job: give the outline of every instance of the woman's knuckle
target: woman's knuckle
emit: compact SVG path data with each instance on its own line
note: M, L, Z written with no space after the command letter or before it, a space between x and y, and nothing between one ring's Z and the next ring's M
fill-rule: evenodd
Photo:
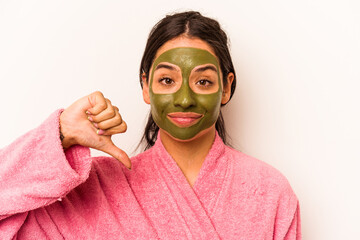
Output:
M116 114L116 116L114 118L116 122L121 123L122 121L122 119L120 115L118 114Z
M103 95L101 91L96 91L92 94L99 96L102 96L103 98Z
M106 103L105 103L101 101L102 102L99 102L97 103L97 107L103 110L104 109L106 108Z
M122 131L125 132L127 129L127 124L123 121L120 126Z
M122 118L122 116L118 111L117 114L118 115L121 120Z
M108 120L110 118L114 118L115 116L116 115L114 111L109 110L109 112L108 110L105 114L105 116Z

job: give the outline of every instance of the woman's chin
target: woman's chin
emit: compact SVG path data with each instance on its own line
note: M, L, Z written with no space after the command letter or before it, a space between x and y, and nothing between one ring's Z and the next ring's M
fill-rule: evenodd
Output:
M185 143L194 141L203 138L201 137L206 137L215 136L215 124L208 128L196 133L189 136L187 135L181 136L182 135L180 134L175 136L171 134L165 130L160 128L160 136L163 141L163 135L163 134L167 134L164 137L168 137L175 141Z

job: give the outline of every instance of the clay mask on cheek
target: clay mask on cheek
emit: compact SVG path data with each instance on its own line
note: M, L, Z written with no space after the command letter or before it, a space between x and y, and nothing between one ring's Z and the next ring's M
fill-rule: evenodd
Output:
M220 112L222 89L219 64L216 57L206 50L194 48L173 48L161 54L154 62L150 79L150 86L149 90L151 106L151 113L154 120L157 125L175 138L182 140L190 139L194 137L203 130L212 126L216 121ZM181 86L176 92L164 94L153 92L153 83L158 80L154 78L154 72L159 63L168 63L173 64L179 67L181 71L181 75L182 79ZM196 66L210 64L216 67L217 80L218 87L217 91L209 94L202 94L196 93L190 88L189 81L191 72Z

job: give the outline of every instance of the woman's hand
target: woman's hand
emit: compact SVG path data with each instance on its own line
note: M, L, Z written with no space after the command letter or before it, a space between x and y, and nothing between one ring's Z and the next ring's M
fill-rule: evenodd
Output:
M126 124L122 119L117 107L112 105L109 99L106 99L101 92L97 91L78 100L63 111L60 117L60 130L64 137L62 144L65 149L73 145L77 144L99 150L109 154L124 164L127 168L131 168L131 163L127 154L122 150L115 146L111 139L111 135L125 132L127 128Z

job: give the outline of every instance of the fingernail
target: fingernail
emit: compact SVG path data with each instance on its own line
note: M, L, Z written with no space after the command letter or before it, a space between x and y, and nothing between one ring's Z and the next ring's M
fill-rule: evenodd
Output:
M93 123L93 125L97 128L98 128L98 124L97 123Z
M101 129L98 129L97 132L98 135L100 135L104 134L105 131Z
M88 116L88 120L93 121L92 117Z
M86 113L87 115L92 114L88 111L86 111Z

